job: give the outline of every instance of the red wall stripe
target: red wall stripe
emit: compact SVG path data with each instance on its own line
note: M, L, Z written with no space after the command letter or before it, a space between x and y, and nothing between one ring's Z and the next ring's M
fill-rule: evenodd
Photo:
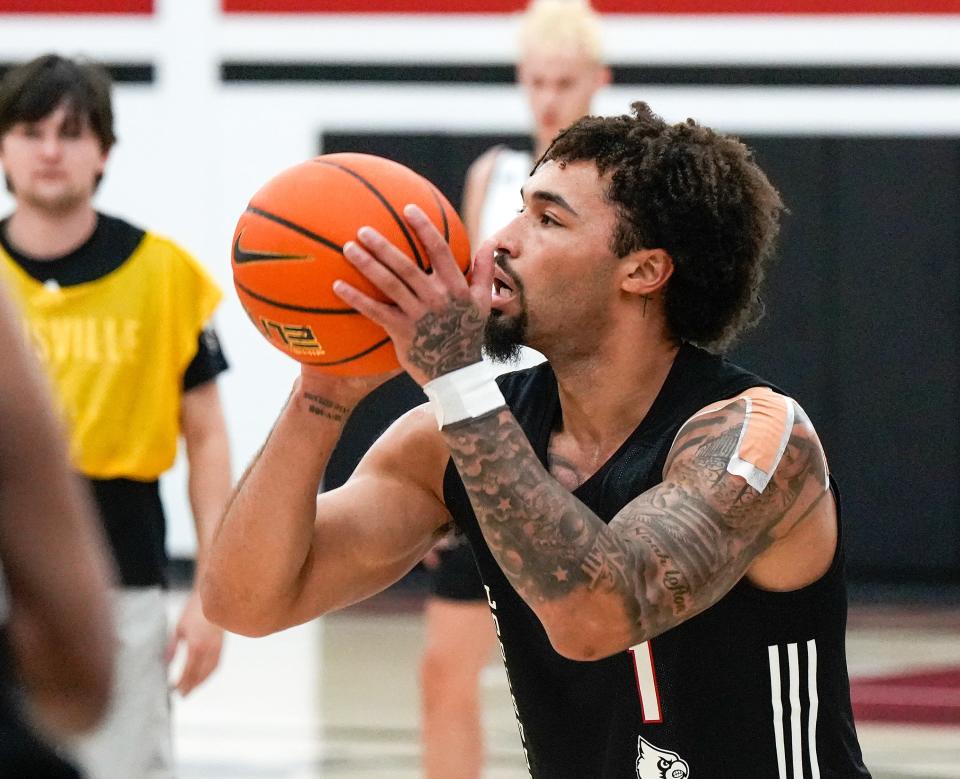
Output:
M595 8L606 13L673 14L960 14L960 0L594 0ZM221 0L225 12L250 13L506 13L522 10L526 3L522 0ZM0 0L0 13L48 14L56 13L153 14L155 0Z
M154 10L154 0L0 0L0 13L41 14L152 14Z
M593 4L600 12L611 13L668 14L960 14L960 0L594 0ZM505 13L519 11L527 4L522 0L222 0L224 10L228 12L251 13Z

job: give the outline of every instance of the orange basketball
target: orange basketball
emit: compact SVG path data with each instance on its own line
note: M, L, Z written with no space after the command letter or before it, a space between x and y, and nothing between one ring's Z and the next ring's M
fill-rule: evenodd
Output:
M272 345L301 362L338 375L363 375L392 370L399 365L386 331L345 304L331 289L338 278L383 301L385 297L342 256L343 244L356 239L358 227L368 225L376 229L423 269L430 267L425 250L401 214L404 206L412 202L423 209L447 240L461 269L466 273L470 258L469 242L463 224L449 202L427 179L397 162L367 154L341 153L320 156L287 169L270 180L253 196L238 223L233 239L232 267L238 298L252 321Z

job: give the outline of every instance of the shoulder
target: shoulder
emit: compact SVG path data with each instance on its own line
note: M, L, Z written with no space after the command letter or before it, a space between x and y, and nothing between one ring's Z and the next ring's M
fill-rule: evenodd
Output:
M219 289L208 269L193 254L176 241L165 235L147 230L140 249L160 270L171 275L174 284L207 289Z
M361 460L355 472L355 476L376 473L396 480L411 481L441 495L443 476L449 456L449 450L437 426L436 418L428 404L424 403L403 414L385 430Z
M825 489L828 485L828 473L825 455L816 432L808 416L794 399L765 386L754 386L733 396L708 405L696 412L681 426L668 455L664 473L673 473L690 468L712 472L718 477L736 477L758 493L763 493L775 476L790 477L802 471Z
M142 241L140 248L141 252L158 259L170 261L188 266L201 266L195 257L179 243L163 233L136 225L122 218L112 215L98 212L98 230L102 230L109 235L111 240L136 237L138 241Z
M174 265L192 269L202 267L197 259L179 243L168 236L151 230L147 230L144 239L144 248L152 254Z
M399 455L407 457L414 453L408 447L422 444L430 449L445 448L445 443L437 427L436 416L426 402L404 413L386 429L374 445L391 455Z
M472 244L476 244L480 237L479 233L481 226L483 205L498 156L505 147L499 146L494 146L478 157L469 167L466 175L462 199L461 215L463 219Z
M472 185L479 186L487 182L499 156L505 151L506 147L498 145L488 149L473 161L467 170L466 181L468 187Z
M98 219L97 224L97 229L106 232L112 240L121 239L129 240L134 239L142 239L148 232L145 228L134 224L122 218L113 215L97 212Z
M549 387L551 381L555 381L552 369L548 362L544 361L529 367L506 371L498 374L496 380L505 397L512 405L514 401L526 397L532 393L536 394L541 393Z

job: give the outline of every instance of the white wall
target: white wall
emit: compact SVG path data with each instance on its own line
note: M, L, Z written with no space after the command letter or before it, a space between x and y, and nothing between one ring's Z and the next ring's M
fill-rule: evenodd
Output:
M232 293L228 250L234 224L252 193L275 172L314 154L316 141L323 129L523 132L529 123L525 107L513 86L442 85L220 85L217 70L221 59L365 62L511 62L515 19L508 17L404 17L392 16L221 17L217 0L160 0L154 18L0 16L0 60L22 60L50 50L110 61L154 62L159 76L153 85L118 85L115 105L119 138L98 202L100 208L174 237L206 263L227 294L216 321L233 369L221 380L238 473L264 439L296 372L295 365L268 346L249 324ZM609 60L619 63L668 64L857 64L960 65L960 17L643 17L609 16L603 22ZM600 113L623 112L632 100L642 97L668 119L696 118L729 131L747 133L960 134L960 88L736 88L702 87L609 88L595 106ZM174 555L191 554L194 544L182 484L185 472L180 463L163 482L170 523L169 546ZM11 207L4 194L0 211Z

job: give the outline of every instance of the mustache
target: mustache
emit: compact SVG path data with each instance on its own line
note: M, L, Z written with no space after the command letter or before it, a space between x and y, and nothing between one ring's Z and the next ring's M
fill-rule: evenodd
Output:
M508 253L502 249L494 250L493 258L496 265L507 274L514 283L513 287L516 292L522 292L523 288L523 283L517 276L512 268L510 258Z

